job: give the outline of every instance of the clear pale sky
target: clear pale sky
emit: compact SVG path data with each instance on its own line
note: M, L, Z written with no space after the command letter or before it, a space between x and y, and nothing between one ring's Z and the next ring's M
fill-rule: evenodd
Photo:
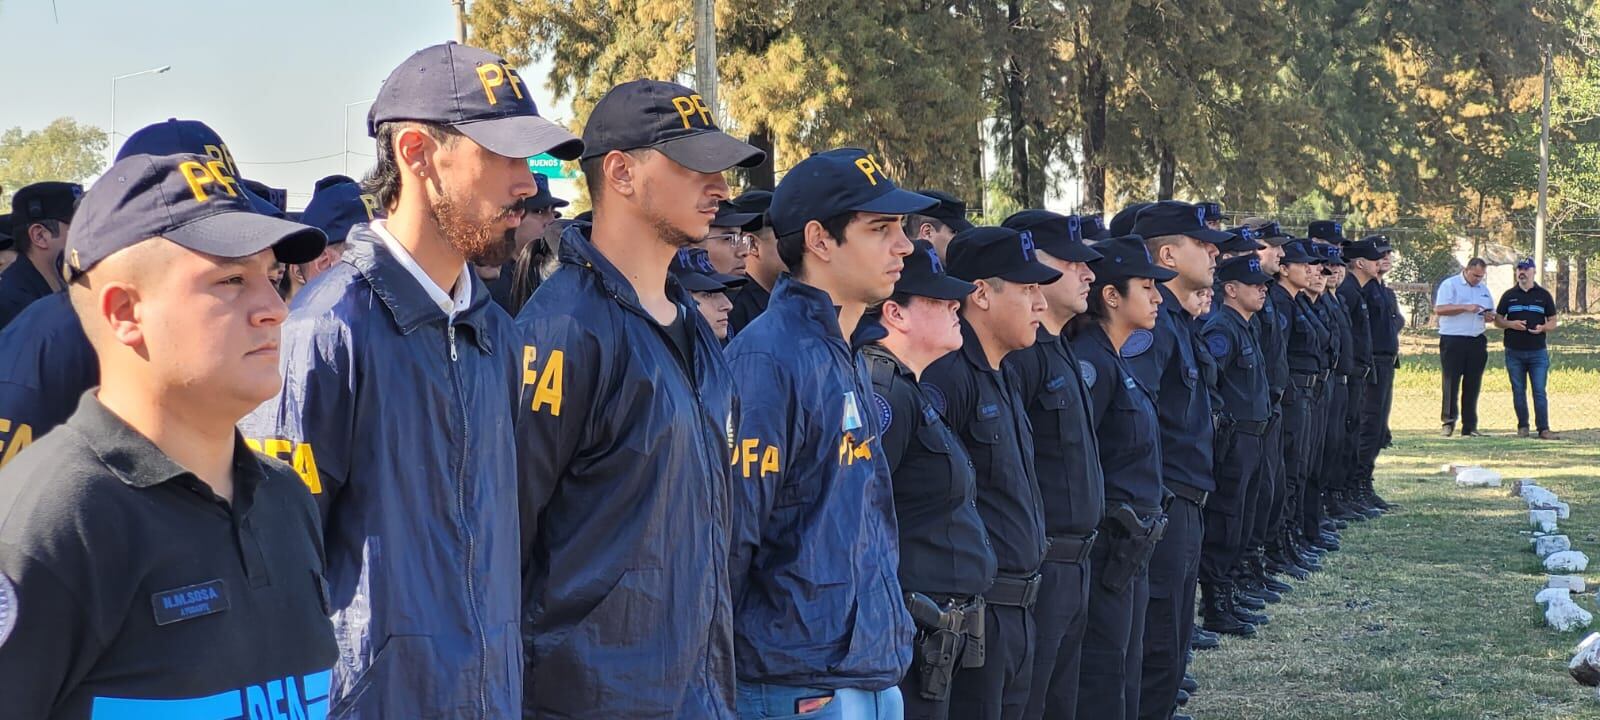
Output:
M68 116L103 129L111 128L111 77L171 64L167 73L129 78L116 83L116 143L141 126L171 117L202 120L222 135L245 177L290 190L290 208L303 207L317 178L346 171L342 116L345 104L372 99L389 71L417 49L454 38L453 10L448 0L350 0L186 3L169 0L55 0L55 14L50 0L0 0L0 128L39 129L58 116ZM370 163L374 142L365 135L365 104L349 108L349 174L360 178ZM571 117L564 103L555 104L545 84L546 66L523 69L541 113L563 122Z

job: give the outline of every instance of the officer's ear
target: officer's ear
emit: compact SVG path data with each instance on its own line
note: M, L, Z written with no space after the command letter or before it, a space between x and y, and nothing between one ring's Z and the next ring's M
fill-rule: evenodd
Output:
M909 332L909 320L907 310L904 306L891 300L884 300L879 307L879 315L880 321L885 327L904 334Z
M28 226L27 235L29 244L33 249L46 251L50 249L50 243L54 238L54 234L42 223L33 223Z
M639 176L638 168L639 156L633 153L621 151L611 151L601 159L600 168L603 182L617 194L624 197L632 197L637 193Z
M990 309L992 301L992 295L996 290L987 279L979 279L972 282L977 288L968 296L967 304L974 306L982 310L987 311Z
M805 252L814 256L821 262L831 262L832 254L839 244L838 240L832 237L819 220L810 220L805 226L803 232L803 247Z
M401 127L394 135L394 156L398 165L404 168L412 175L426 180L432 175L437 182L437 174L434 170L433 155L438 146L437 141L425 130L419 126L408 124Z

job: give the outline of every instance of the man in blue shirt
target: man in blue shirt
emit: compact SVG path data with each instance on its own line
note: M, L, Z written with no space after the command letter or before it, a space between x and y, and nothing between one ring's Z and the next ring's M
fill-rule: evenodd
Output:
M1512 389L1514 409L1518 417L1518 437L1527 437L1529 433L1527 390L1531 384L1537 433L1539 439L1558 439L1550 429L1546 385L1550 360L1545 336L1557 327L1556 306L1550 293L1535 282L1535 266L1532 258L1517 262L1515 272L1517 284L1502 295L1496 310L1495 325L1505 330L1504 337L1505 361Z

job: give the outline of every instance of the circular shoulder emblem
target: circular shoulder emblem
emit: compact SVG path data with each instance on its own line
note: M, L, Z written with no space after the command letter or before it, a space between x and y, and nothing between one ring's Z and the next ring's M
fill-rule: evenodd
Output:
M1121 355L1125 358L1137 357L1150 349L1154 341L1154 335L1150 330L1138 329L1129 335L1121 349Z
M1228 353L1231 347L1230 341L1227 335L1221 332L1217 332L1207 336L1206 341L1207 348L1214 357L1225 357Z
M1097 371L1095 366L1087 360L1078 360L1080 375L1085 385L1092 388L1097 380Z
M0 646L3 646L16 625L18 614L18 597L13 584L4 574L0 574Z
M1289 318L1287 314L1283 313L1276 313L1277 326L1280 332L1288 328Z
M893 416L890 404L884 396L874 392L874 400L878 415L879 425L879 433L886 432L892 423Z
M927 397L930 403L941 415L945 415L947 411L947 400L943 392L936 386L929 383L920 383L919 385Z

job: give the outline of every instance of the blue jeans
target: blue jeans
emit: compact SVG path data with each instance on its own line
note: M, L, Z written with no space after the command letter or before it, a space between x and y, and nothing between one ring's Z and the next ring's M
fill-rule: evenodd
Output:
M1546 391L1547 376L1549 367L1548 349L1528 350L1515 350L1507 348L1505 352L1505 362L1508 372L1519 429L1529 427L1526 387L1531 383L1537 431L1549 431L1548 407Z
M737 686L737 710L740 720L902 720L904 713L902 698L898 686L875 692L856 689L819 689L741 682ZM796 713L797 704L803 700L829 697L833 699L814 712Z

